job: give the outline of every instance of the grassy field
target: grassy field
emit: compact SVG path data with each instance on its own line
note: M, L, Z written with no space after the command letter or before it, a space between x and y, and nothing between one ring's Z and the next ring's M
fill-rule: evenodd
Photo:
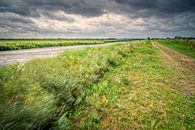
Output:
M161 43L161 44L173 49L180 52L192 57L195 58L195 40L185 39L179 39L175 40L162 40L158 42Z
M116 40L59 40L52 39L48 40L0 40L0 51L11 50L27 49L34 48L50 47L57 46L70 46L75 45L92 44L101 44L109 42L113 42Z
M35 59L24 64L4 67L0 68L0 83L1 87L0 98L0 129L81 129L195 129L195 119L194 112L195 98L193 94L189 94L186 90L186 85L182 82L187 81L194 83L195 75L193 72L184 72L179 68L175 68L163 59L159 50L155 49L150 41L134 41L124 45L114 45L107 47L89 49L85 49L78 51L71 51L65 52L57 57L44 59Z

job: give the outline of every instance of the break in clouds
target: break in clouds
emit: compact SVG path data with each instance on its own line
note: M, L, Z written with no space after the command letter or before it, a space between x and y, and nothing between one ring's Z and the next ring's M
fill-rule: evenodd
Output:
M125 37L130 38L142 38L150 36L153 37L170 37L179 36L195 37L195 0L0 0L0 38L105 38L112 37L121 38Z

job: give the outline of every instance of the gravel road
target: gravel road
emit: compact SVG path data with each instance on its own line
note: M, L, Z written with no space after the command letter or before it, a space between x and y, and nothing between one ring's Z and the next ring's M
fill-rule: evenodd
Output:
M123 44L127 42L114 42L112 43L101 44L91 45L78 45L72 46L54 47L41 48L31 49L18 50L10 51L0 51L0 66L3 66L8 65L21 63L36 57L49 57L54 56L61 52L68 50L75 50L90 47L100 47L107 46L115 44Z

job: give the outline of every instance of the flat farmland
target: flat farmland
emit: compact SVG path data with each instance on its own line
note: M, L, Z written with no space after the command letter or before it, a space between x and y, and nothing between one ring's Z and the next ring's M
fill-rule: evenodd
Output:
M195 130L195 0L80 0L0 0L0 130Z
M122 42L113 42L101 44L87 44L83 45L65 46L60 46L48 47L40 48L26 49L6 51L0 51L0 66L3 66L12 64L16 64L23 63L34 58L38 58L53 57L65 51L76 50L87 48L103 47L106 46L117 44L125 44L126 42L124 41Z
M0 129L58 129L195 129L195 118L194 114L195 108L195 60L192 54L194 50L192 46L191 42L184 40L180 43L168 40L143 40L141 41L129 41L124 44L113 44L96 48L85 48L77 50L73 50L65 51L54 57L46 58L34 59L18 65L11 65L0 67L0 83L1 87L0 96L0 115L1 119L0 124ZM183 47L186 51L181 51Z
M62 40L52 39L40 40L36 39L32 40L28 39L21 39L19 40L0 40L0 51L11 50L27 49L34 48L52 47L57 46L65 46L82 45L97 44L101 44L110 42L114 42L116 40Z

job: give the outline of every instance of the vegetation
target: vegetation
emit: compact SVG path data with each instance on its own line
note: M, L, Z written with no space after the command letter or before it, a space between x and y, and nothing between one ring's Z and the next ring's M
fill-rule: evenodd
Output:
M11 66L0 68L0 83L1 87L0 108L0 129L80 129L107 129L109 128L118 129L195 129L194 105L194 95L190 95L184 92L185 85L178 81L185 80L193 81L195 78L195 74L189 74L190 78L186 77L181 73L171 66L159 57L160 53L158 50L154 49L150 41L138 41L123 45L114 45L107 47L89 49L85 49L78 51L71 51L65 52L57 57L44 59L35 59L25 64Z
M0 72L1 86L1 97L0 114L2 120L0 126L5 129L43 128L54 127L60 128L65 127L68 123L67 117L71 116L71 112L75 110L77 106L82 100L85 96L85 91L83 90L89 89L91 85L97 83L100 78L106 73L107 73L115 66L119 63L122 57L126 55L131 48L130 47L122 46L117 47L113 46L111 47L83 50L78 52L74 51L67 52L55 58L45 59L35 59L30 62L16 66L12 66L1 68Z
M62 46L66 46L89 44L101 44L109 42L113 42L116 40L59 40L52 39L48 40L0 40L0 51L11 50L27 49L32 48L40 48L45 47Z
M161 40L160 42L161 44L171 48L175 50L185 54L187 55L195 58L195 40L185 39L177 39L175 40Z

